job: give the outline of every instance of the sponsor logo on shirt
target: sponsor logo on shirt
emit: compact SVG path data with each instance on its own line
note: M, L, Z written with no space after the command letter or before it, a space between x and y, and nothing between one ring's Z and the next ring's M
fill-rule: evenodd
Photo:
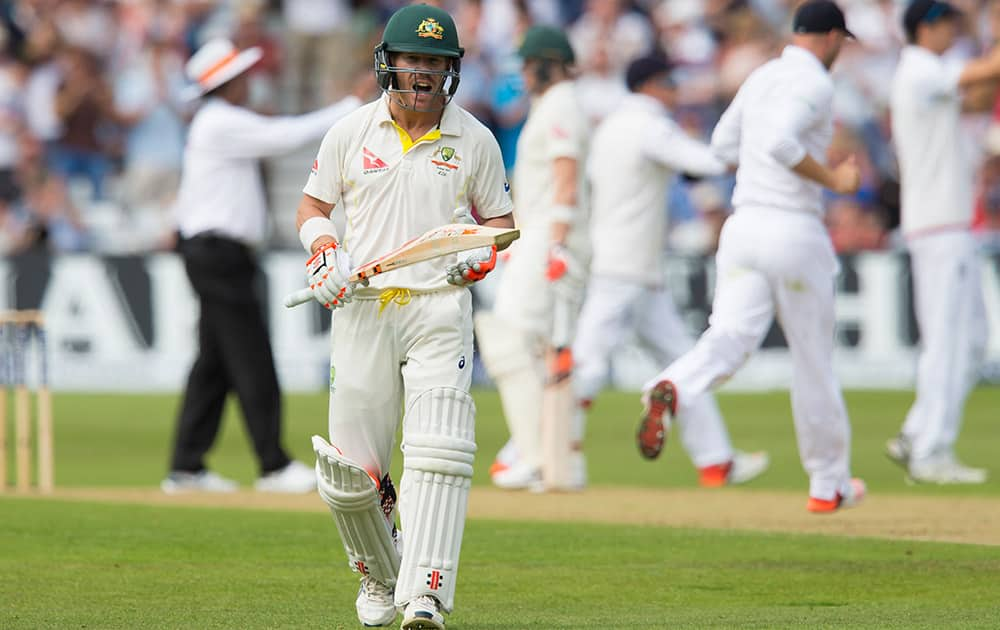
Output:
M381 172L388 170L388 166L382 159L377 156L366 147L363 147L363 174L369 174Z
M438 175L446 175L453 171L458 170L461 158L456 152L455 147L443 146L437 148L431 156L430 161L436 168Z

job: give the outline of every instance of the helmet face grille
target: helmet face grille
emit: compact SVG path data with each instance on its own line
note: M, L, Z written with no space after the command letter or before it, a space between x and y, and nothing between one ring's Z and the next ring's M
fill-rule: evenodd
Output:
M443 71L400 67L392 64L389 53L394 51L388 50L384 42L375 48L374 61L374 67L377 82L382 91L390 96L399 106L413 111L424 112L434 112L441 111L450 101L457 90L460 80L460 59L456 57L450 60L451 68ZM440 103L440 106L432 106L428 108L418 108L411 105L403 95L420 94L428 94L427 92L410 89L401 89L396 78L400 74L417 74L425 76L444 77L443 81L438 89L428 93L438 98L432 99L432 103Z

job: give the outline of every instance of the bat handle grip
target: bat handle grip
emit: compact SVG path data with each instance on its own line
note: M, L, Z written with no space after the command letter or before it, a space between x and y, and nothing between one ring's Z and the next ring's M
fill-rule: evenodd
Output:
M308 302L312 299L312 290L308 288L304 288L287 295L284 300L284 306L287 308L292 308Z

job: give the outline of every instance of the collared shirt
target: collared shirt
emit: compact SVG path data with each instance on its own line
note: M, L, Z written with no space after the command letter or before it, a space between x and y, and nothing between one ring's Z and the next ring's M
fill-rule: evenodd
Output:
M259 246L264 240L266 221L266 200L260 176L258 159L288 152L320 136L335 122L361 104L353 95L333 105L309 114L293 117L274 117L262 116L218 98L210 98L199 110L192 121L185 149L181 183L175 207L175 216L180 234L186 238L209 232L230 238L251 246Z
M515 219L519 228L546 227L552 220L551 211L554 206L553 162L558 158L573 158L578 164L577 214L573 222L585 220L588 214L585 163L590 127L582 107L573 81L563 81L552 86L533 100L528 116L517 143L517 158L514 170L514 193Z
M667 216L667 185L678 171L696 175L718 175L726 171L726 165L716 157L709 147L689 136L669 116L668 110L657 100L644 94L628 94L618 109L599 125L592 140L587 169L592 195L590 233L593 248L592 273L624 276L648 284L663 283L662 262Z
M958 82L964 66L960 63L952 63L924 48L911 45L904 49L893 81L891 95L892 133L900 169L901 183L901 225L903 234L909 238L926 232L952 228L963 229L970 227L973 213L973 172L962 143L963 135L960 126L961 104Z
M790 169L808 155L821 164L825 163L827 150L833 134L832 113L833 83L827 70L815 55L797 46L787 46L780 57L761 66L747 78L714 130L711 143L714 151L724 161L738 164L733 202L736 211L754 207L804 212L819 215L823 214L822 186L797 174Z
M471 206L483 220L510 214L512 206L499 147L489 130L464 109L450 103L445 107L439 127L417 139L412 139L393 121L385 96L352 113L332 127L324 138L303 192L335 207L333 212L345 212L346 228L343 243L355 266L371 261L431 229L453 222L455 208ZM371 289L394 287L422 290L446 288L445 270L456 258L446 255L371 279Z

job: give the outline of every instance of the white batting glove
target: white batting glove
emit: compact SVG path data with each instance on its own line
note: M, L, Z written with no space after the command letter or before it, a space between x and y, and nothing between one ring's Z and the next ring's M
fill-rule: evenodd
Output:
M326 244L315 253L306 264L306 272L309 285L314 299L328 309L333 310L342 307L352 300L353 288L348 281L352 269L349 255L335 241Z

